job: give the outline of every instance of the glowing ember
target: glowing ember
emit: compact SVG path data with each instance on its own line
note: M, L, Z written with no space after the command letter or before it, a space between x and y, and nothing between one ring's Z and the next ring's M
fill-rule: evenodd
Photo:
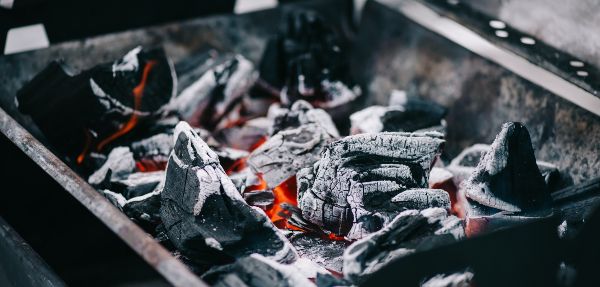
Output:
M102 150L104 146L132 130L137 124L138 120L138 115L136 112L141 108L141 102L143 94L147 81L148 76L150 72L157 62L153 60L147 62L144 68L141 81L132 91L134 98L134 111L131 116L127 123L126 123L116 132L100 142L97 147L97 150Z
M90 132L88 132L90 131L86 129L84 130L85 136L85 143L84 148L81 153L77 156L76 160L77 164L81 165L83 162L87 154L92 143L92 137Z
M135 162L137 169L141 172L148 172L161 171L166 169L167 161L158 161L151 159L141 159Z
M286 203L290 204L294 206L298 206L297 197L296 178L297 177L293 176L279 185L273 189L274 198L274 202L272 206L266 210L266 214L277 227L282 228L286 228L294 230L301 230L301 229L288 223L286 218L280 215L280 212L284 214L287 212L281 206L282 203Z
M451 214L455 215L460 218L465 218L465 213L461 202L458 197L458 189L452 180L447 180L442 182L431 184L429 188L437 189L441 189L447 192L449 195L451 203L451 211L450 209Z

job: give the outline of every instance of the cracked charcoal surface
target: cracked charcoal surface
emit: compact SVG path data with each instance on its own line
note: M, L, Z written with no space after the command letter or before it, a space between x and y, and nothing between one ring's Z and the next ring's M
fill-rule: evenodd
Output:
M550 207L551 199L543 177L537 165L529 134L526 127L516 121L503 124L501 132L497 136L490 149L483 157L477 166L475 171L465 183L465 194L468 199L478 204L496 210L491 210L476 208L471 208L471 214L488 213L494 213L498 211L518 212L536 211Z
M320 158L321 151L332 138L330 134L321 126L313 123L309 123L296 128L280 131L251 153L246 163L257 173L261 173L269 188L274 188L297 173L301 169L310 166Z
M440 151L443 141L438 134L384 133L377 134L365 134L350 136L329 144L322 154L322 158L311 168L305 168L298 173L298 202L304 218L338 235L345 235L351 239L357 239L377 230L405 208L395 205L390 199L407 189L427 187L429 170Z
M135 171L135 162L133 155L128 147L118 147L111 150L105 163L88 178L88 182L95 187L100 187L105 186L111 182L109 181L114 181L124 179Z
M161 217L170 240L188 258L202 262L217 263L226 263L253 253L258 253L277 261L284 262L293 261L297 256L295 251L288 241L274 226L261 210L247 205L219 164L218 157L200 138L186 122L179 122L175 134L175 147L169 160L165 184L161 197Z
M213 286L226 287L238 287L243 286L254 287L273 286L284 287L307 286L316 286L303 275L301 271L293 265L280 264L256 253L240 259L232 264L219 267L213 268L203 275L201 278Z
M121 194L127 199L129 199L143 195L153 191L164 180L165 176L165 171L156 171L154 172L141 172L133 173L128 176L124 179L119 180L111 182L111 190L117 192Z
M273 135L280 131L287 129L299 127L299 126L312 123L317 124L324 128L332 137L337 138L339 137L339 133L329 114L325 111L321 109L315 108L309 103L303 100L297 100L289 109L283 108L270 108L269 113L273 120L272 126L270 129L270 134Z
M413 209L420 210L432 207L437 207L449 210L451 206L449 194L445 191L440 189L412 189L401 192L390 200L395 205L404 209Z
M464 237L464 232L461 221L453 216L447 216L446 210L438 208L431 208L420 211L414 210L408 210L401 213L382 229L366 237L355 242L344 251L344 265L343 269L344 277L356 284L361 282L366 277L395 259L416 252L430 249L442 245L451 243Z
M294 235L290 239L290 241L297 250L300 257L308 259L326 268L340 273L342 272L343 256L344 250L348 247L349 243L345 241L338 241L327 239L323 239L316 236L304 233Z

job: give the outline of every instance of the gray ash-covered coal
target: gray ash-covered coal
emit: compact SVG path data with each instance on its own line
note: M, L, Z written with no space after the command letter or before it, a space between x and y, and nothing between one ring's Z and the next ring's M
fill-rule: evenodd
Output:
M253 287L274 286L283 287L306 286L316 286L297 267L276 262L258 254L252 254L252 255L242 258L231 264L213 268L201 277L212 286L227 287Z
M295 251L288 241L277 229L261 209L250 207L246 203L220 165L217 156L186 122L180 122L176 128L174 149L169 160L164 188L161 194L161 218L171 242L186 256L195 260L213 263L226 263L253 253L257 253L280 262L293 261L297 256Z
M298 101L289 109L283 109L275 113L274 118L275 123L272 130L277 132L249 155L247 163L256 173L260 173L267 184L267 188L273 188L295 175L301 169L310 166L319 160L321 151L338 133L329 116L323 111L319 109L313 109L311 105L303 101Z
M404 92L398 91L393 91L389 106L371 106L354 113L350 117L352 134L386 132L412 132L423 129L432 128L439 126L443 129L444 125L443 119L446 113L446 109L436 103L419 98L415 96L407 96Z
M410 195L401 195L395 203L393 198L408 190L427 187L430 168L440 153L444 142L437 133L428 134L408 133L379 133L350 136L330 143L323 152L322 157L313 167L301 170L298 174L298 202L304 218L338 235L353 239L357 239L380 229L396 215L410 206L420 206L429 201L414 191L409 191ZM436 204L449 201L448 196L436 191L420 191L438 194L440 199Z
M93 151L89 146L93 144L94 148L101 150L115 139L123 135L122 131L132 125L157 115L176 94L176 79L172 65L162 49L143 50L139 47L132 50L123 57L111 63L101 64L78 74L64 62L54 61L17 92L17 104L20 111L30 116L49 140L54 147L75 162L78 155Z
M242 98L251 87L256 79L256 74L253 64L241 55L226 54L222 55L218 54L214 56L200 57L205 61L185 74L199 74L194 82L186 81L186 86L169 105L168 109L173 111L193 126L199 126L211 130L221 127L231 121L239 120L239 114L230 112L241 102Z
M284 30L268 42L260 66L260 75L261 79L276 89L281 90L282 104L289 105L300 99L307 100L319 108L331 109L346 105L356 99L360 94L358 87L353 87L348 72L348 60L340 38L333 27L328 24L325 20L314 12L308 11L296 11L287 15L287 21L284 25Z
M489 150L483 157L477 166L475 171L465 183L465 194L470 204L469 215L491 215L499 212L518 213L524 213L548 210L551 206L552 201L544 179L537 165L529 133L523 124L516 122L504 123L501 131L496 137Z
M301 258L305 258L330 270L340 273L342 272L343 264L343 254L345 249L349 246L349 242L342 240L333 240L312 234L310 234L303 232L298 232L288 237L290 241L293 244Z
M354 283L359 283L366 278L393 260L413 253L452 243L464 237L464 228L461 220L453 216L448 216L446 210L439 208L429 208L421 211L413 210L404 211L395 217L390 223L380 230L366 237L355 242L346 249L344 255L344 265L343 269L344 277Z
M446 275L447 274L439 274L428 279L423 281L421 284L421 287L469 287L473 286L475 282L474 282L473 278L474 276L473 272L466 270L468 271L454 273Z

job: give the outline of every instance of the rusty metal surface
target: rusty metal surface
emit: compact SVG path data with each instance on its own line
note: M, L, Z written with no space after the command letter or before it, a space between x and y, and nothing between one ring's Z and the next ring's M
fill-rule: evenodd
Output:
M505 121L520 121L525 123L530 131L538 159L557 164L566 182L579 183L600 175L600 117L524 79L516 74L413 22L394 8L369 0L363 12L362 23L356 39L357 43L366 43L357 45L353 58L352 71L361 71L355 75L364 84L372 102L386 104L390 89L414 89L424 96L450 108L446 118L448 125L448 145L446 149L452 157L465 147L475 143L491 143Z
M66 285L26 242L0 217L0 286L47 287L61 287Z

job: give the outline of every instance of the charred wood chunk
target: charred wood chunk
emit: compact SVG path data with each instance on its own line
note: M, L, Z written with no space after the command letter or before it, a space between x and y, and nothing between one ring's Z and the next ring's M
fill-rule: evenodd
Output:
M251 287L276 286L284 287L303 286L316 286L311 282L297 268L292 265L282 264L258 254L253 254L249 256L242 258L231 264L213 268L203 275L201 278L213 286L232 287L246 286Z
M349 242L345 241L327 239L323 239L322 237L309 234L303 232L290 237L290 241L297 250L300 257L305 258L330 270L340 273L342 272L343 262L343 255L344 251L349 244Z
M217 141L223 145L233 148L247 151L251 151L260 145L269 135L269 130L272 120L265 118L258 118L246 121L243 125L239 125L220 129L214 133L214 136Z
M226 263L253 253L257 253L281 262L289 261L296 258L295 250L261 210L247 205L219 164L218 157L187 123L182 122L177 125L174 136L175 146L169 160L164 188L161 194L161 217L171 241L186 256L194 260L215 263Z
M110 182L111 190L119 193L123 195L126 199L130 199L136 197L144 195L151 192L157 188L162 181L164 181L165 175L165 171L157 171L153 172L141 172L133 173L125 178Z
M146 230L151 230L161 222L160 213L160 194L162 190L162 187L158 187L154 190L146 194L128 199L125 198L122 194L110 191L111 190L101 190L101 193L114 205L126 214L130 218L141 224Z
M536 163L535 157L528 130L520 123L510 122L503 125L501 132L497 135L490 149L484 156L477 166L475 171L465 183L465 193L467 198L476 204L471 207L480 206L485 208L471 208L470 215L489 215L500 211L511 212L523 212L538 211L551 207L551 198L542 175Z
M439 274L433 277L428 279L421 284L421 287L471 287L474 282L473 281L474 274L468 270L463 272L455 273L446 275L444 274Z
M442 121L446 113L446 109L438 104L415 97L405 97L405 100L397 100L393 105L387 106L371 106L355 113L350 116L351 122L351 131L353 134L364 133L390 132L412 132L423 129L440 126L443 131Z
M269 117L273 118L273 123L270 129L270 134L273 135L280 131L288 129L296 128L302 125L311 124L316 124L324 128L332 137L337 138L339 137L339 133L336 127L328 113L321 109L316 109L309 103L303 100L298 100L289 109L272 106L269 110Z
M92 185L98 188L102 188L108 186L110 182L124 179L135 171L135 161L132 153L128 147L118 147L111 150L105 163L95 172L88 178L88 182Z
M243 193L243 197L244 199L249 205L256 206L260 207L264 209L269 206L273 204L274 200L274 195L272 191L266 190L258 190L260 191L255 191L247 192Z
M391 199L408 189L427 188L429 170L439 153L444 142L437 134L380 133L378 134L364 134L347 137L329 144L323 152L322 157L313 167L301 170L298 174L298 202L304 218L338 235L345 235L351 239L357 239L380 228L397 214L410 205L420 206L427 197L415 196L413 192L407 193L413 203L401 202L410 199L400 197L397 205ZM440 195L438 204L448 198ZM426 191L439 195L439 191Z
M296 11L288 15L284 31L269 41L263 55L260 70L261 78L271 86L281 90L282 103L289 105L300 99L306 100L318 107L329 109L345 105L357 98L360 94L360 90L351 86L348 71L348 62L346 53L342 48L340 39L334 29L322 17L311 11Z
M199 78L182 91L169 105L169 109L174 111L193 126L200 126L208 129L213 130L248 90L254 82L256 77L253 64L242 56L228 54L214 59L210 58L206 60L211 63L200 67L205 70Z
M89 143L90 133L100 149L108 143L109 139L129 121L134 124L160 112L162 108L175 94L176 81L173 68L162 49L147 50L137 47L115 62L103 64L77 74L64 63L54 61L17 92L17 104L21 112L30 115L45 135L58 150L74 159Z
M174 144L173 142L172 133L161 133L152 136L132 143L130 147L136 158L155 157L159 156L168 157L170 154Z
M450 210L451 206L449 194L445 191L440 189L411 189L402 192L397 195L391 199L392 203L397 206L401 208L406 210L411 209L420 210L435 207L444 208L442 209Z
M378 270L393 260L415 252L426 250L442 245L452 243L464 237L464 232L461 221L453 216L447 216L446 210L438 208L431 208L420 211L414 210L404 211L396 216L390 223L380 230L366 237L355 242L346 249L344 255L344 277L354 283L360 283L367 276Z
M331 135L319 124L310 124L302 125L297 128L293 129L284 130L276 134L249 155L247 163L255 172L262 174L263 178L266 182L268 188L274 188L297 173L301 169L310 166L318 160L321 152L328 142L332 140Z
M454 179L456 186L460 186L463 181L469 178L474 171L480 161L486 153L490 150L490 146L486 144L475 144L463 150L459 155L454 158L448 166L447 169L454 175Z

